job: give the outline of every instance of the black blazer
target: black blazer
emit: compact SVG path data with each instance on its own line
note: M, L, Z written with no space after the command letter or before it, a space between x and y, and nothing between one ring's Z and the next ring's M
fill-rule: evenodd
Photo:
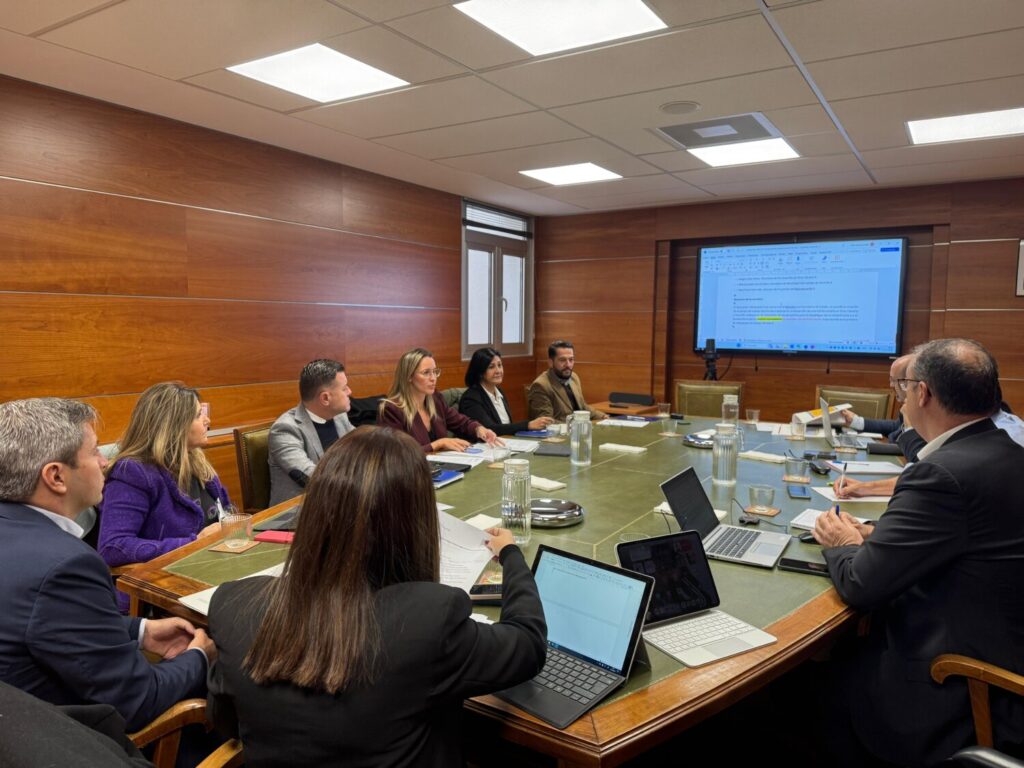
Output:
M96 551L38 512L20 504L0 503L0 618L0 680L55 704L103 703L113 705L132 731L141 727L181 699L205 694L206 660L201 652L192 649L159 664L151 664L137 647L139 620L120 615L108 568Z
M284 683L258 686L240 669L267 607L263 595L270 578L251 578L225 584L214 593L209 613L210 629L220 652L210 674L210 713L223 736L241 735L247 768L266 766L457 766L462 764L459 734L463 698L505 689L535 675L542 667L546 650L546 628L536 585L519 548L510 545L500 552L504 571L504 602L500 623L485 626L470 619L471 603L464 591L432 582L411 582L390 586L378 592L376 606L380 641L379 672L376 684L330 695Z
M499 435L510 435L520 431L528 430L529 420L512 422L507 424L502 423L488 393L484 391L481 385L477 384L467 389L463 394L459 403L459 412L479 422ZM498 388L499 394L510 419L512 418L511 410L508 402L503 392Z
M941 653L966 654L1024 674L1024 602L1019 594L1024 581L1024 485L1017 481L1024 463L1024 449L986 418L954 434L940 449L909 467L900 476L887 509L863 545L828 549L823 552L838 593L854 608L876 610L871 633L849 664L849 685L841 694L849 700L852 723L860 739L876 756L901 765L932 765L975 740L965 682L938 684L930 679L929 664ZM1019 698L992 694L995 739L1014 744L1024 740L1024 705Z

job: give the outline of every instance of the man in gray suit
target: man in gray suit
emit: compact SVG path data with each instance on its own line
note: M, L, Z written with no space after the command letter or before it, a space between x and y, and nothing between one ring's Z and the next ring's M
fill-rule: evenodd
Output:
M299 386L301 403L278 418L271 428L269 436L269 461L271 485L270 505L274 505L303 493L307 482L321 456L336 440L354 428L346 415L350 408L351 393L343 364L335 360L317 359L307 364L300 375Z

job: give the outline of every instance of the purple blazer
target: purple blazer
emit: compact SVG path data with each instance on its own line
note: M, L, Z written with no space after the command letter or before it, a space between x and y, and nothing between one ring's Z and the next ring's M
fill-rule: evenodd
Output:
M175 478L166 469L129 459L117 460L107 478L100 507L98 551L110 567L147 561L195 540L204 523L204 512L196 501L180 491ZM230 502L227 492L216 476L205 485L213 499L219 498L224 505Z
M472 443L477 440L476 431L480 426L479 422L473 420L446 405L442 396L435 392L433 396L435 409L435 416L431 423L437 440L447 437L449 431ZM404 411L392 403L385 401L384 408L379 418L379 423L407 433L419 442L426 452L432 452L431 439L427 429L419 417L415 418L411 427L407 423Z

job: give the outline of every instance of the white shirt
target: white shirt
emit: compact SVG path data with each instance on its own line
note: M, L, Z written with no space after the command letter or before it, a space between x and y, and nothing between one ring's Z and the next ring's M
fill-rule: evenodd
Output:
M499 390L495 389L493 394L485 387L482 388L491 400L498 415L500 423L505 424L511 423L510 417L504 406L504 402Z
M970 421L959 425L941 434L930 441L918 451L918 461L923 460L943 446L951 436L971 425L980 422L985 417Z
M84 536L85 532L76 522L68 518L45 509L26 504L26 506L42 514L53 522L64 531L80 539Z
M1000 410L992 419L996 426L1006 431L1011 438L1020 445L1024 446L1024 421L1015 415L1004 411Z

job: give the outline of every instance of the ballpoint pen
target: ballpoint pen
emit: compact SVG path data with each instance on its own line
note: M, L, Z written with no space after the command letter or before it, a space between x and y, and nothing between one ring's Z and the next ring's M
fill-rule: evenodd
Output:
M847 469L847 462L844 462L840 478L838 485L837 495L837 503L835 509L836 515L839 516L839 507L838 498L841 494L843 490L845 484L845 480Z

